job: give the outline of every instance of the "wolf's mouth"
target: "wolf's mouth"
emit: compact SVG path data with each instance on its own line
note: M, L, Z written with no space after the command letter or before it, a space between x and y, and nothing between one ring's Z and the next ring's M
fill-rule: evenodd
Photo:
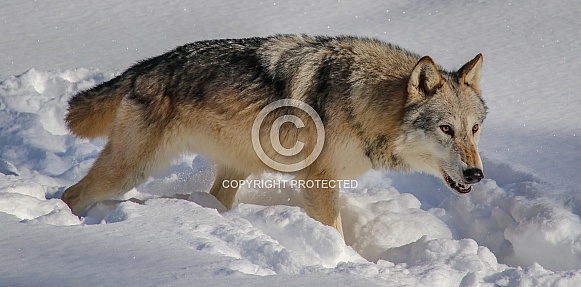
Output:
M452 178L445 173L444 172L444 177L445 181L452 190L453 188L453 190L463 194L468 193L471 191L472 187L470 184L466 185L458 183L451 179Z

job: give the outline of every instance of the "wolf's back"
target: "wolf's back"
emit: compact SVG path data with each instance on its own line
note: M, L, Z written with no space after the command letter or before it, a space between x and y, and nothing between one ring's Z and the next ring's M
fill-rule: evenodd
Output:
M88 90L78 93L69 100L69 106L66 121L68 128L76 135L84 138L107 137L110 132L111 125L117 110L124 96L130 92L132 86L130 77L124 74L101 84Z

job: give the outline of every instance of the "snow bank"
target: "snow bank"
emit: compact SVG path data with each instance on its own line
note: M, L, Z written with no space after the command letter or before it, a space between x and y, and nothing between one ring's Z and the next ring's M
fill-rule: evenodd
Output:
M482 1L453 4L449 2L313 1L274 2L231 1L159 3L155 0L135 3L106 0L93 3L59 1L11 2L2 4L0 95L0 286L278 286L581 286L581 196L579 192L580 103L577 96L581 84L570 77L577 74L580 43L578 19L580 2L533 4L523 1ZM358 179L359 189L342 191L340 201L346 242L335 231L307 217L301 208L297 189L241 190L237 197L239 205L229 212L207 192L213 180L214 168L202 156L190 155L176 160L174 165L127 194L128 202L109 201L96 204L85 218L78 218L58 199L65 188L79 180L88 170L105 142L80 140L69 134L63 122L67 99L75 93L112 77L133 62L193 40L223 37L240 37L284 33L349 34L378 37L434 58L446 68L458 67L477 53L484 53L483 89L490 111L480 145L487 177L467 196L455 196L435 177L372 171ZM263 176L284 179L283 175L269 174Z
M579 272L561 273L555 271L581 269L581 224L577 215L560 202L538 196L548 186L536 181L534 177L505 165L504 187L493 180L487 178L467 196L456 196L444 189L425 192L434 186L443 187L437 180L423 175L402 175L372 171L358 179L361 188L342 192L340 202L346 242L331 228L309 218L299 206L298 190L287 189L259 190L241 189L238 197L239 205L228 212L207 191L213 179L213 166L201 157L193 155L176 160L176 164L160 175L154 176L145 184L131 191L127 197L138 198L142 204L131 202L106 202L96 205L82 221L73 215L65 204L57 198L67 186L75 182L85 173L103 145L103 141L90 142L76 139L68 134L62 120L68 98L77 91L87 88L114 75L94 70L79 69L74 71L46 72L32 70L0 82L0 155L6 167L0 177L0 211L14 216L21 222L32 223L22 228L29 229L38 224L56 225L55 229L43 229L48 237L58 226L75 226L81 229L95 224L114 227L119 224L134 226L153 234L149 240L175 241L208 256L224 256L232 259L215 267L227 274L279 275L308 274L352 274L376 280L393 280L406 285L445 286L457 285L471 286L479 282L507 286L532 274L538 278L530 282L579 282ZM162 196L178 197L192 190L196 191L188 199L163 199ZM404 182L410 193L402 193L397 189ZM263 176L284 179L283 175L267 174Z

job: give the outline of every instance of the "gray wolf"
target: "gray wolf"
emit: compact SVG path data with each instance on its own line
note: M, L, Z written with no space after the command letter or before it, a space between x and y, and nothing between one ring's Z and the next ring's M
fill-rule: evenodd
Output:
M384 169L408 172L424 172L441 178L453 192L466 193L483 178L483 169L477 146L487 109L481 95L479 83L483 60L480 54L456 71L445 71L428 56L422 57L391 44L374 39L346 36L278 35L262 38L210 40L186 44L159 56L139 62L118 76L93 88L75 95L70 101L66 121L72 133L83 138L108 137L108 141L86 176L63 193L62 198L77 216L94 203L123 194L146 179L153 172L169 164L172 159L183 153L200 153L217 165L217 176L210 191L228 210L234 206L237 188L220 184L226 180L243 180L250 175L273 170L257 157L252 145L251 130L256 117L268 104L281 99L295 99L310 105L320 117L325 129L325 142L320 154L312 164L291 173L298 180L353 179L369 169ZM267 155L282 162L300 159L315 149L315 127L304 112L287 107L270 113L260 128L260 139ZM339 188L317 186L301 190L304 210L313 218L342 232L342 226L338 206ZM302 127L279 123L279 143L287 149L299 141L304 144L302 152L289 157L277 154L267 136L270 128L282 114L289 114L308 122Z

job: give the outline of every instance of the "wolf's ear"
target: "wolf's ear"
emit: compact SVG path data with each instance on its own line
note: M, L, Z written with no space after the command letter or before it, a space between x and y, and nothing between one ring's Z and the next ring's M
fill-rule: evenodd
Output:
M465 84L471 87L480 95L480 87L479 83L481 74L482 66L483 59L482 54L478 54L475 58L466 64L458 71L460 84Z
M408 94L407 105L419 102L429 96L433 95L442 84L442 77L435 63L429 56L422 57L413 69L411 73L407 88Z

